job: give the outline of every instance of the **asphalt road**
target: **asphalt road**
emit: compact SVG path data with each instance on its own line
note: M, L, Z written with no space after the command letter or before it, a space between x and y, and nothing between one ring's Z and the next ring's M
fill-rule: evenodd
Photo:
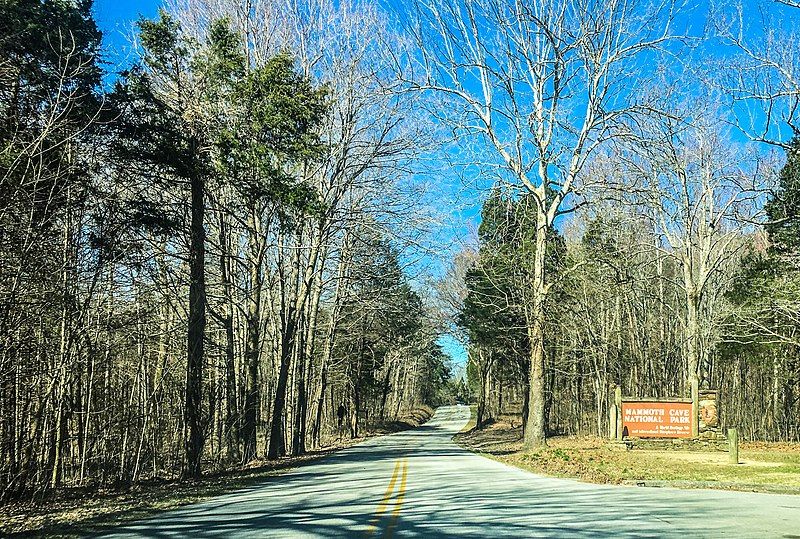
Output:
M269 480L258 486L163 514L158 517L116 530L112 537L414 537L438 538L491 537L793 537L800 538L800 496L777 495L703 490L685 490L594 485L539 476L475 455L456 446L450 438L468 422L468 407L442 407L422 428L374 439Z

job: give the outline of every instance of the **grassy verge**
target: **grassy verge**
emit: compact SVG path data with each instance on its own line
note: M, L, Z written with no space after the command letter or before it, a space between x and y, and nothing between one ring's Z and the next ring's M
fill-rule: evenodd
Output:
M461 429L460 433L467 433L473 430L476 426L476 421L477 417L476 415L477 409L477 405L470 405L470 411L471 415L469 420L467 424Z
M741 443L740 448L740 465L728 464L728 453L716 451L686 451L633 449L628 452L599 437L556 437L549 439L546 447L531 451L523 451L519 421L501 420L481 430L473 430L456 434L455 441L461 446L499 461L540 474L579 479L587 482L616 484L627 483L645 486L673 486L685 488L711 488L800 494L800 443Z
M91 490L83 488L64 489L45 500L39 501L14 502L0 506L0 536L7 537L35 535L49 537L82 537L103 532L115 526L148 517L162 511L205 500L259 483L267 478L279 475L297 467L315 462L334 452L353 445L371 436L396 432L421 425L432 416L431 408L420 408L398 421L383 424L370 428L366 436L353 440L348 439L338 440L325 448L299 457L253 463L246 468L210 474L198 481L157 480L140 482L126 489Z

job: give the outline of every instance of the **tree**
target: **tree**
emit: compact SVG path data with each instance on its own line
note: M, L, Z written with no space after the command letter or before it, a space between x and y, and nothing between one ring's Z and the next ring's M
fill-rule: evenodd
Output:
M202 401L202 388L206 318L205 254L205 207L206 183L212 168L210 149L209 118L203 116L206 89L198 86L199 73L195 72L196 51L182 35L180 27L169 15L162 11L157 21L141 20L138 24L143 50L142 62L124 75L115 92L115 100L122 120L119 124L119 159L125 169L135 168L141 175L141 181L155 180L158 189L185 189L188 185L189 195L188 251L189 271L189 285L186 382L184 400L186 476L200 477L205 428ZM138 198L131 201L136 221L148 228L168 234L184 230L182 216L163 213L163 207L151 200Z
M351 437L357 437L362 420L366 417L372 403L377 403L377 414L381 419L386 416L387 400L393 375L402 370L414 338L422 328L423 307L421 299L406 282L400 265L398 252L382 234L364 229L353 251L352 269L349 277L352 281L341 301L342 321L337 327L338 336L333 352L344 373L348 406ZM413 356L425 355L415 350Z
M633 196L642 205L646 216L663 241L658 247L666 256L674 257L682 273L681 281L685 302L687 384L696 405L699 388L708 386L710 378L711 352L719 336L720 304L743 247L741 223L753 218L757 207L753 203L761 191L752 176L740 167L738 158L720 131L716 120L699 113L691 120L688 112L657 117L649 129L651 134L640 133L637 153L644 159L628 159L631 178L638 178L639 183L630 191L639 194ZM696 419L692 431L697 434Z
M394 57L380 43L395 32L379 9L368 4L310 0L301 2L261 2L259 10L236 9L256 2L194 3L202 23L166 15L140 24L139 58L105 97L97 87L104 74L95 61L98 41L88 2L10 2L3 14L0 67L0 109L4 120L0 206L0 324L9 331L0 338L0 444L3 497L38 494L54 487L127 484L149 477L193 476L212 467L224 468L271 452L302 454L308 442L324 446L336 433L335 403L344 399L349 355L340 354L351 337L341 329L366 321L362 368L360 427L396 419L424 401L437 402L447 370L424 299L413 289L405 262L423 222L411 160L424 140L411 94L395 94ZM380 230L388 282L354 265L360 246ZM351 299L370 290L388 293L389 303L367 297L367 321ZM280 32L251 32L275 23Z
M800 137L795 137L786 153L787 159L779 174L777 188L765 205L765 212L768 220L765 227L770 239L775 254L780 256L786 262L793 265L797 270L800 253Z
M143 65L129 72L117 92L124 111L121 157L149 171L143 179L154 179L166 188L189 183L191 196L189 259L190 273L186 409L188 475L198 476L206 420L203 416L202 391L206 307L204 222L207 190L216 170L239 191L243 205L254 216L266 202L287 209L307 209L316 202L314 192L297 179L297 169L320 153L321 145L314 131L325 111L324 90L314 89L309 81L296 73L290 56L277 56L259 68L247 68L238 37L231 32L225 19L212 24L206 45L198 47L184 35L178 23L163 11L159 21L141 21L140 26L144 52ZM257 365L260 342L257 323L249 325L248 380L243 427L245 461L255 457L255 415L259 400ZM175 214L166 222L161 208L149 201L135 203L141 224L163 230L180 230L181 217ZM259 267L253 267L254 291L250 305L251 317L257 317L260 294ZM284 382L287 366L282 366L278 390ZM164 176L153 178L153 169Z
M72 372L69 366L80 345L78 341L83 302L77 257L90 226L93 155L101 98L99 90L101 75L99 52L101 36L92 17L90 1L68 2L29 0L4 1L0 21L0 332L0 472L4 486L0 498L18 495L37 481L49 489L61 483L64 435L70 410L67 401ZM54 328L54 334L34 330L42 322ZM57 358L52 364L43 364L36 356ZM54 425L51 437L46 430L50 421ZM99 262L88 273L98 274Z
M535 272L533 261L536 247L532 233L535 229L531 224L535 213L531 198L528 194L515 198L496 187L483 205L478 233L480 245L476 262L465 274L467 293L458 319L460 324L467 329L473 349L472 361L476 363L479 382L478 427L483 423L490 380L489 373L494 370L496 379L502 373L513 380L525 379L530 357L530 335L526 328L531 328L530 291ZM563 269L564 253L563 238L552 228L547 237L549 252L546 267L550 275L556 275ZM526 396L522 415L527 416L529 400Z
M293 212L319 212L320 204L316 191L302 179L302 170L315 160L323 156L325 149L317 131L327 111L325 87L315 88L309 79L295 71L293 58L279 54L262 65L252 68L233 94L236 102L241 104L241 111L231 130L222 134L222 170L237 188L252 229L249 258L251 285L248 309L248 334L246 356L248 370L244 420L242 426L244 446L243 460L247 462L256 456L256 414L260 404L260 390L258 372L261 344L260 332L264 253L266 238L259 234L261 219L266 206L276 206L282 227L293 227ZM282 437L282 415L291 356L284 354L281 361L271 430L269 456L277 458Z
M534 255L527 329L530 337L529 412L525 430L525 445L530 448L545 443L546 425L545 367L547 298L555 277L546 273L547 235L559 216L568 213L586 178L581 174L591 154L614 134L616 122L635 111L632 88L621 89L620 82L633 80L632 71L641 72L639 59L670 40L674 5L670 2L652 4L639 2L549 1L532 5L503 0L418 1L410 28L419 47L420 76L407 82L412 90L436 94L446 103L432 111L435 116L450 124L459 135L475 137L491 149L493 159L486 163L506 181L526 190L536 211L533 226Z
M719 89L731 98L735 112L730 119L744 135L755 141L790 150L792 146L792 138L800 128L798 109L800 102L800 76L796 67L800 50L797 37L796 22L800 7L796 2L776 0L771 2L771 9L762 11L762 17L752 17L747 13L750 8L740 3L728 4L722 3L717 11L712 14L713 26L722 43L730 47L733 52L731 59L723 63L720 76L715 79Z
M725 343L721 350L726 361L734 366L743 357L747 358L755 369L762 369L770 379L769 409L760 415L766 418L765 434L779 439L791 438L796 427L793 406L797 399L800 364L796 358L800 340L800 269L798 265L800 209L797 201L800 190L797 145L796 139L787 153L787 159L779 174L777 187L765 204L767 236L757 235L750 242L735 280L727 295L736 307L726 320ZM750 416L759 414L734 405L734 412L742 423L751 421ZM738 396L745 402L749 396Z
M294 452L302 449L306 418L303 408L310 406L312 443L318 443L325 422L326 394L330 389L330 352L341 317L341 299L349 286L348 271L354 239L364 221L375 218L393 225L384 229L407 247L417 240L421 222L417 186L408 181L412 158L425 141L421 111L413 107L414 95L395 93L397 57L393 54L404 42L378 7L362 2L333 2L329 0L210 2L188 0L174 3L173 10L191 34L201 40L208 34L208 21L227 16L243 42L250 65L259 66L281 50L292 50L299 72L328 88L328 110L318 132L329 149L325 157L300 171L306 184L314 186L322 202L319 212L293 216L293 226L286 231L277 225L272 206L261 214L259 226L244 225L242 233L248 245L253 245L244 256L254 261L253 252L261 253L264 278L273 282L275 291L262 301L262 314L249 318L269 330L262 339L270 343L272 315L284 318L275 326L277 347L266 346L271 353L291 356L286 407L293 433L285 445ZM321 358L314 355L318 341L322 348ZM384 45L387 41L394 44L390 52Z

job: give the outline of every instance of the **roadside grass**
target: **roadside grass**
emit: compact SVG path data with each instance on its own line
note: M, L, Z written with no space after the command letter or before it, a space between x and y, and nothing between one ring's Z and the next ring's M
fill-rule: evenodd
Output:
M370 427L364 436L356 439L344 438L332 441L326 448L298 457L285 458L277 461L256 461L245 468L208 474L198 481L156 480L143 481L127 488L111 489L65 488L44 500L11 502L0 506L0 537L83 537L109 531L117 526L150 517L158 513L258 485L268 478L280 475L298 467L313 463L337 451L356 444L372 436L400 431L421 425L431 417L433 410L423 406L399 420Z
M465 433L470 431L476 427L476 423L477 415L476 417L477 409L477 405L470 405L470 418L467 424L461 429L460 433Z
M453 439L461 446L504 463L544 475L576 479L594 483L621 484L625 483L652 486L673 486L685 488L710 488L800 494L800 443L744 442L740 444L740 465L728 464L728 453L720 451L686 451L635 449L627 451L602 438L591 436L582 437L562 436L550 438L547 446L533 451L523 451L521 437L522 431L517 421L512 424L504 418L482 429L459 433Z

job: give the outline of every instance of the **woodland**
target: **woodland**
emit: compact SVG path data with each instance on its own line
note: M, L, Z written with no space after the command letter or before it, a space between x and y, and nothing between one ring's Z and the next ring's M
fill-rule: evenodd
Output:
M387 92L391 70L374 45L389 30L371 7L322 2L302 14L268 1L247 20L233 18L234 2L215 7L198 3L136 24L138 60L109 83L100 52L101 39L89 2L13 0L0 7L0 171L2 186L0 209L0 409L0 491L3 499L42 493L64 486L127 484L151 477L197 477L205 470L301 454L339 436L357 437L365 424L397 418L421 403L435 402L449 374L429 309L411 283L402 249L411 244L424 216L406 226L418 198L407 178L407 163L420 147L406 97ZM309 38L326 46L303 50Z
M126 485L152 478L197 478L209 471L299 455L402 417L418 407L471 401L479 429L504 413L521 414L525 447L537 447L555 434L606 435L610 391L643 397L687 396L705 387L720 390L722 421L751 439L800 441L800 8L792 0L694 5L677 0L397 0L168 0L155 19L142 18L132 28L130 61L120 68L108 62L91 0L0 0L0 500L44 496L63 488ZM461 367L444 348L444 336L459 343L467 356ZM447 230L454 219L466 222L464 234ZM458 211L457 199L475 211Z

